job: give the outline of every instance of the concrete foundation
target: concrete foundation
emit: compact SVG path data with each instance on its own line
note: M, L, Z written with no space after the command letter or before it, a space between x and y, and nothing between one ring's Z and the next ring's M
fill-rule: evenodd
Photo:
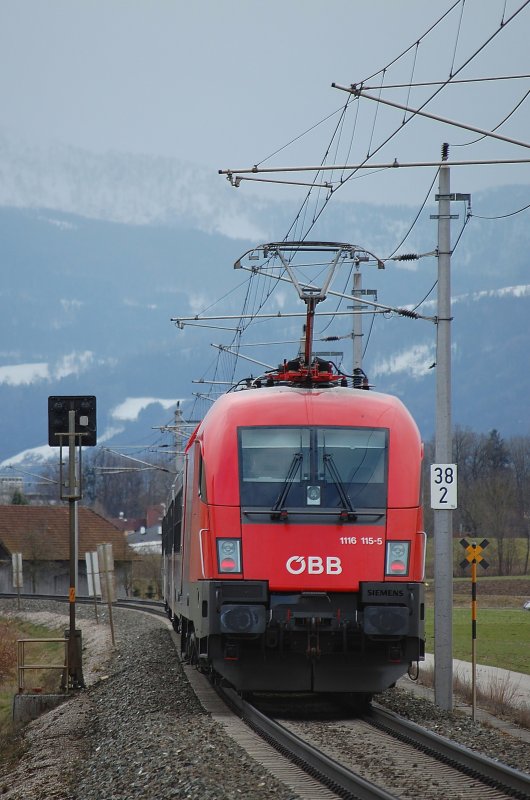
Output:
M18 694L14 696L13 705L13 722L17 725L22 726L35 719L44 713L56 707L66 700L70 696L65 694Z

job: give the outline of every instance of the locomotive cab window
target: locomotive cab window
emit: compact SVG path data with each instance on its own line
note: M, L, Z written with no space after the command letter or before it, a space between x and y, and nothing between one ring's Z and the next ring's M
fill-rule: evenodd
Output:
M241 504L247 508L284 508L313 510L324 509L340 509L350 511L357 509L385 509L387 496L387 468L388 434L386 429L331 427L250 427L239 429L239 453Z
M199 448L199 461L198 468L199 472L198 481L198 492L199 496L204 503L207 503L206 473L204 461L202 454Z

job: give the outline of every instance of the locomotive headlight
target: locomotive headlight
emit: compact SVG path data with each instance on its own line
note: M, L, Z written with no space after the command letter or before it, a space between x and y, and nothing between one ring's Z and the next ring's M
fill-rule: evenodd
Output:
M266 632L266 611L264 606L258 605L228 604L223 604L220 616L220 627L222 633L239 634L253 634Z
M408 574L409 570L410 541L387 541L386 548L385 571L385 576L404 576Z
M224 538L222 539L217 539L217 548L218 570L221 573L241 573L241 544L240 539L230 538Z

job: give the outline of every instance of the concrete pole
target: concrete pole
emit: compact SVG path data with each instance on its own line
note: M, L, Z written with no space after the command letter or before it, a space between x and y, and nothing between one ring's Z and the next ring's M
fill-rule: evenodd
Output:
M450 167L442 164L439 175L438 254L438 299L436 373L436 415L435 460L438 464L452 463L451 382L451 288L450 279L451 257L450 216ZM452 617L453 579L452 511L434 509L434 580L435 586L434 631L435 683L435 703L443 709L451 711L453 707ZM443 160L447 160L447 146L444 145Z

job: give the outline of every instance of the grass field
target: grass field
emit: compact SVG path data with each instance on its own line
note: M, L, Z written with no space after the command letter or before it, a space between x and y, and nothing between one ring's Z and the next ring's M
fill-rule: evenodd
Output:
M478 611L477 618L476 657L479 664L530 674L530 612L518 609L488 609ZM455 608L453 612L453 658L471 662L472 652L471 611L461 608ZM434 652L434 611L428 608L426 618L426 652Z
M477 584L477 636L476 643L477 663L530 674L530 611L523 609L523 603L530 598L530 577L521 576L499 578L480 575ZM453 657L466 661L471 661L472 643L471 598L471 582L468 577L454 580L453 607ZM433 617L434 587L432 582L428 582L426 597L426 651L432 653L434 649L434 630Z

